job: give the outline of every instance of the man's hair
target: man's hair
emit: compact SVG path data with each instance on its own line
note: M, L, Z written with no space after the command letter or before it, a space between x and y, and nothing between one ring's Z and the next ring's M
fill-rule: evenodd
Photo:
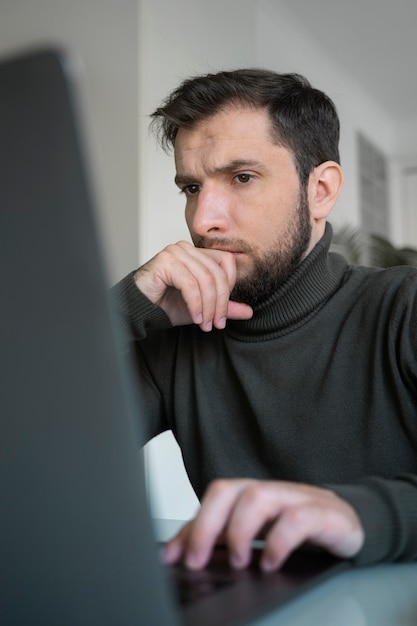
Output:
M173 148L179 128L190 128L224 109L231 104L267 110L272 123L272 134L277 144L286 147L292 152L302 185L305 185L312 170L321 163L328 160L340 162L338 146L339 140L339 121L335 105L327 95L313 87L305 77L293 73L281 74L261 69L241 69L193 77L182 82L152 114L151 127L155 128L163 149Z

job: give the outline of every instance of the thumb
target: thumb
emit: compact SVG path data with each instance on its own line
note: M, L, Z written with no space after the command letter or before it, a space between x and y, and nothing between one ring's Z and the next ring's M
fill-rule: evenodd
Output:
M250 306L246 304L233 301L229 301L227 317L230 319L239 320L247 320L252 318L253 314L253 310Z

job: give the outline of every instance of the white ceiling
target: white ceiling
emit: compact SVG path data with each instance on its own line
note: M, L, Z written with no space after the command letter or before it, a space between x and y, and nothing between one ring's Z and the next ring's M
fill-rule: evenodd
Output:
M417 117L417 0L280 0L291 15L319 41L340 65L377 99L387 114L398 120Z

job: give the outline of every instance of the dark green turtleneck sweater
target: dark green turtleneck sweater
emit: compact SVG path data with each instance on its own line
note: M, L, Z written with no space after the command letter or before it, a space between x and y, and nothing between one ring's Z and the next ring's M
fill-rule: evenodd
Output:
M173 328L164 312L140 294L130 274L112 290L131 337L143 410L139 416L145 439L171 428L180 446L191 483L199 498L210 481L219 477L247 477L299 481L329 487L352 504L362 520L366 536L365 545L355 561L361 564L417 558L417 270L410 268L373 269L349 266L341 256L328 253L332 228L328 225L322 240L275 295L256 309L250 321L229 321L226 330L204 333L195 325Z

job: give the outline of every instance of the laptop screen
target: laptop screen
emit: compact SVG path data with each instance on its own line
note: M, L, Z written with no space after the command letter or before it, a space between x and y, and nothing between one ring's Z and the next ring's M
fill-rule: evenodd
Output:
M129 394L115 340L107 299L106 284L95 225L95 215L86 178L73 94L67 76L71 62L61 53L42 49L0 62L0 407L1 432L0 478L2 501L0 544L1 596L0 618L1 624L89 624L176 624L159 566L147 509L141 460L131 414L133 399Z

